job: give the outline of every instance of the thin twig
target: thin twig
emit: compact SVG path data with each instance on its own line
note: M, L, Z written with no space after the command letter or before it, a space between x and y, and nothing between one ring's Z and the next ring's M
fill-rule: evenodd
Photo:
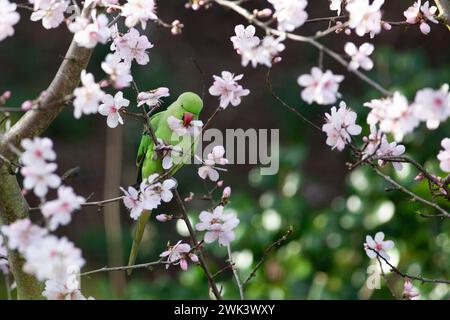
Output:
M274 247L279 246L283 242L291 235L293 231L293 227L291 226L290 225L286 233L280 238L265 249L261 258L255 266L249 275L242 283L243 287L255 276L257 271L261 266L269 253Z
M239 275L234 264L232 257L231 247L229 243L227 246L228 260L231 266L232 271L238 288L241 301L242 300L244 300L244 293L243 286L240 280Z

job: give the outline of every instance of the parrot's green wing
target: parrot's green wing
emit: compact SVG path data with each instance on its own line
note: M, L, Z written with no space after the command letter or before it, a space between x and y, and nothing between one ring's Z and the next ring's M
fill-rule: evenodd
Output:
M160 112L154 115L150 119L150 124L157 138L168 144L176 145L180 140L174 136L172 131L168 124L168 119L172 116L178 119L182 120L185 114L188 113L192 115L193 119L197 120L202 109L203 103L200 97L193 93L188 92L182 94L179 98L168 107L166 111ZM155 156L154 143L151 137L146 133L144 133L139 147L136 161L138 169L138 183L149 176L154 173L161 173L164 171L162 167L162 162L160 158ZM147 223L150 217L151 211L145 209L138 220L134 237L132 248L130 254L128 265L134 265L137 255L139 246ZM183 166L183 164L175 165L175 170L171 170L172 174ZM128 269L128 274L131 274L132 269Z

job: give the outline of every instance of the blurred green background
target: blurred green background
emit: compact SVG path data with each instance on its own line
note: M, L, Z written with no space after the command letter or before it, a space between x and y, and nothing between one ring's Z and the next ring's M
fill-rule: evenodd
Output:
M346 152L331 151L325 144L324 136L319 135L276 102L267 91L265 83L266 68L242 68L229 40L236 24L245 22L234 14L219 8L192 12L183 9L184 1L159 1L159 16L168 22L178 18L185 24L184 34L173 37L168 30L152 26L146 32L155 46L150 52L150 63L146 66L133 66L134 78L142 90L166 85L172 92L165 105L174 100L180 92L191 90L200 93L212 83L212 75L225 70L245 74L242 84L252 92L238 108L229 108L215 119L212 126L218 128L280 128L280 170L277 176L260 176L258 166L231 165L221 178L234 190L227 209L235 212L241 221L232 248L241 278L246 277L262 255L264 249L286 232L291 224L294 232L282 245L273 250L246 289L247 299L393 299L384 282L381 290L370 291L365 287L366 270L371 262L365 255L363 244L366 235L382 231L397 244L391 254L393 263L404 271L433 278L450 278L448 267L450 255L449 221L421 218L416 212L434 213L397 191L386 192L387 184L367 168L359 168L349 173L345 164L350 159ZM105 151L111 133L101 116L86 116L76 121L69 106L44 134L55 140L60 174L73 167L80 166L80 174L70 183L79 194L97 201L105 197L105 186L111 190L111 196L119 195L118 186L108 186L104 179L120 173L122 186L133 184L135 179L134 159L141 132L140 124L133 119L127 119L122 141L116 136L122 148L109 141L124 158L106 158ZM431 35L423 36L417 27L396 27L374 39L376 67L368 74L386 87L401 90L411 101L416 91L424 87L437 88L450 80L450 33L442 27L433 25ZM70 41L70 35L64 26L48 33L40 24L28 22L28 13L22 12L22 20L16 29L16 36L0 43L0 91L12 90L13 96L7 106L19 106L22 101L36 97L48 84L55 72ZM83 293L102 299L199 299L208 297L207 282L200 268L194 267L185 273L172 266L170 269L138 270L131 276L98 274L82 279ZM120 229L107 232L115 245L108 248L103 214L115 213L113 208L86 208L76 213L70 226L58 229L59 235L66 235L80 247L87 262L84 272L110 264L114 261L124 264L130 248L133 225L127 211L120 205ZM318 51L303 44L288 42L282 61L272 69L273 86L278 94L317 123L321 123L327 107L304 104L296 79L317 63ZM442 138L450 134L449 121L434 131L428 131L423 125L405 138L407 153L434 172L441 175L436 158ZM160 223L153 219L146 231L138 262L155 261L169 240L173 243L187 234L181 224L174 222ZM340 90L348 105L356 111L366 134L365 118L368 112L362 103L380 95L325 56L324 67L347 76ZM191 191L201 195L206 187L198 177L194 166L188 166L177 174L182 197ZM413 182L417 170L406 165L404 171L395 174L389 166L385 170L399 181L427 198L427 184ZM206 248L213 273L226 265L226 249L213 243ZM426 299L445 299L450 297L447 286L415 283ZM386 20L403 21L402 13L413 1L390 1L384 6ZM323 39L324 43L341 54L346 41L360 44L367 39L340 34ZM231 273L229 269L216 278L226 298L239 298ZM108 46L98 46L88 68L99 80L103 75L99 66L108 51ZM326 0L310 1L308 8L310 17L330 16ZM204 201L193 201L187 205L194 223L200 211L209 207ZM206 94L203 121L216 109L217 99ZM389 281L400 296L403 282L395 275L389 275ZM313 34L318 27L326 28L328 24L315 24L300 28L303 34ZM171 204L159 208L158 213L176 213L177 207ZM133 91L125 90L125 97L134 100ZM0 298L6 293L0 288Z

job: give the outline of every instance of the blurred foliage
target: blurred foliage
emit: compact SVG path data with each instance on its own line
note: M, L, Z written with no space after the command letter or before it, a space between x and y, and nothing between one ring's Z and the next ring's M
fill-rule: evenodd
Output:
M430 209L413 202L401 192L384 190L390 186L366 166L347 173L345 163L349 158L325 147L322 138L274 101L272 112L277 123L283 123L281 130L280 170L277 176L261 176L258 168L243 170L230 167L224 181L233 188L232 200L227 209L235 212L241 221L232 247L237 268L243 280L261 258L265 248L278 239L292 226L294 231L288 239L268 254L266 261L246 287L246 297L250 299L388 299L393 298L382 280L382 290L369 291L365 286L367 266L375 262L368 259L363 249L365 235L384 231L387 238L396 241L395 249L391 251L392 261L403 271L432 278L450 278L448 271L450 252L450 221L420 218L418 212L433 213ZM207 282L200 268L193 267L183 273L173 266L167 271L159 267L151 270L136 270L128 280L127 290L121 297L114 294L107 274L97 274L82 280L83 292L99 299L192 299L207 298ZM388 47L376 49L376 68L370 75L388 87L395 86L411 100L417 90L427 86L437 88L450 79L450 62L437 68L430 67L427 56L420 49L397 53ZM404 139L408 155L422 163L433 172L440 174L436 158L441 139L450 132L450 123L446 122L437 130L429 132L423 125ZM96 224L85 224L70 236L82 249L88 264L86 270L104 266L107 261L103 226ZM185 230L173 221L163 224L151 221L145 234L139 262L155 261L168 240L175 241L185 234ZM82 142L98 123L87 116L83 121L74 121L70 110L65 110L48 131L49 135L64 139L69 144ZM274 81L275 90L289 103L304 110L310 118L319 121L326 109L301 105L298 86L294 82L299 70L292 70L282 77L293 81ZM153 67L146 71L137 70L136 80L150 88L171 81L177 81L160 61L163 57L153 54ZM358 84L355 91L345 86L342 90L348 105L358 112L359 122L363 124L368 111L361 105L366 101L380 96L371 88ZM403 172L397 174L388 166L384 169L399 181L425 197L429 197L426 182L415 183L413 179L418 172L407 164ZM200 195L205 190L196 177L194 169L185 167L180 173L178 179L183 182L182 195L192 190ZM226 249L213 243L206 248L213 273L226 265ZM447 286L415 283L419 288L423 298L438 299L450 298ZM238 298L238 292L229 269L216 277L225 298ZM306 169L316 160L311 153L321 147L320 162L326 167L333 167L320 175ZM134 150L140 133L138 124L131 124L125 138ZM195 201L189 207L192 220L196 222L198 213L208 207L205 202ZM127 224L123 231L125 257L131 244L132 228ZM36 90L16 91L12 101L17 105ZM403 283L398 276L389 273L389 280L399 296ZM97 65L106 51L95 56L93 65ZM335 190L330 190L327 181L335 181ZM174 207L166 206L160 212L170 212ZM125 159L131 162L134 154ZM153 84L147 79L158 79ZM5 297L2 289L0 297Z

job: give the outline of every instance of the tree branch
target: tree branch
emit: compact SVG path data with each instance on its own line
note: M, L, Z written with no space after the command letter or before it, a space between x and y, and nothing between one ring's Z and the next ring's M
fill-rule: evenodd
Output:
M447 27L450 31L450 0L435 0L435 2L437 6L439 11L439 15L438 17Z
M79 83L81 71L87 67L93 49L79 48L73 39L64 59L48 89L37 100L38 108L26 112L18 121L2 138L0 142L0 154L13 163L17 156L12 149L20 144L21 139L31 138L40 134L47 128L62 110L66 104L65 97L73 92ZM0 217L2 224L9 224L19 219L28 217L28 204L23 196L15 175L9 170L6 162L0 162ZM24 261L16 251L9 251L8 258L17 286L18 299L42 299L42 285L32 276L26 273L22 269ZM83 15L88 16L90 8L84 10Z

